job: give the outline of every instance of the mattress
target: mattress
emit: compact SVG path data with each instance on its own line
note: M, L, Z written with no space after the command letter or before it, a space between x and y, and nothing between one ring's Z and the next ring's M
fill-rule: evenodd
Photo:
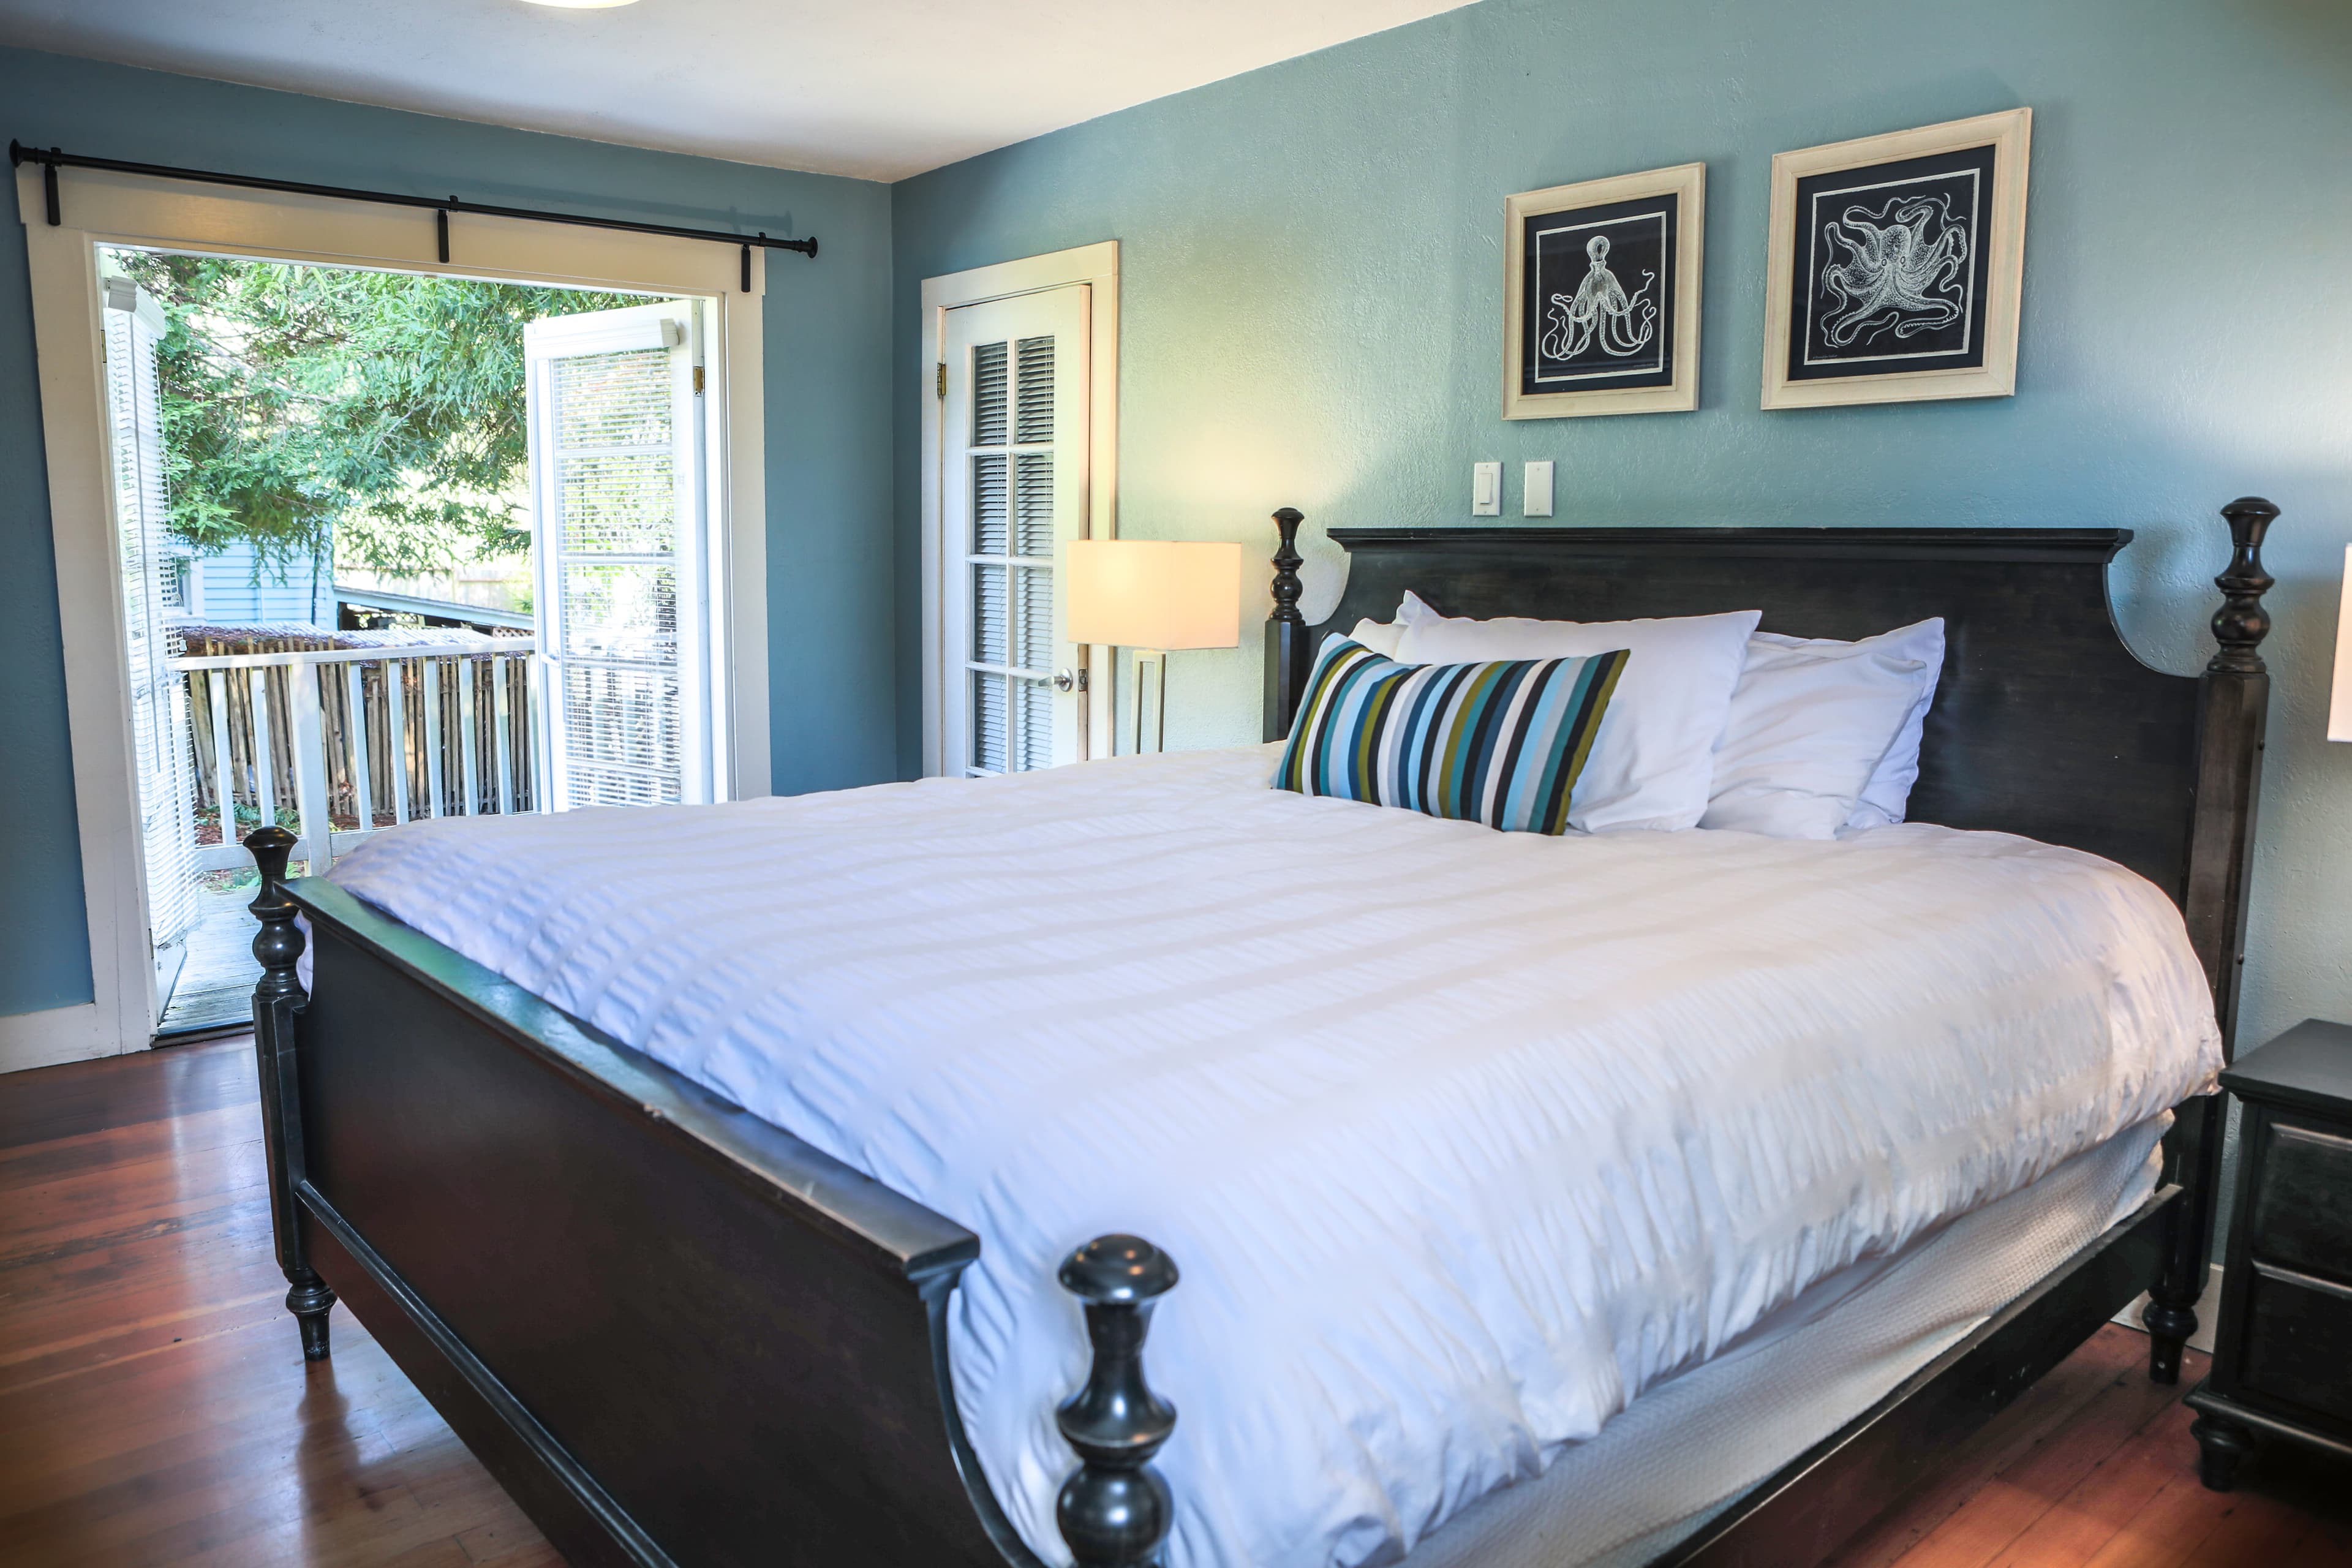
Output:
M1050 1411L1085 1376L1086 1338L1054 1268L1089 1236L1128 1229L1167 1247L1185 1278L1155 1319L1151 1373L1184 1413L1160 1463L1179 1500L1171 1568L1391 1563L1481 1497L1552 1468L1651 1389L1702 1365L1818 1284L1997 1202L2206 1086L2220 1059L2209 996L2175 908L2147 881L2098 858L2009 837L1904 825L1825 844L1717 832L1543 837L1270 790L1263 747L708 806L413 824L375 837L333 873L352 892L980 1235L950 1321L959 1406L990 1484L1027 1542L1061 1563L1051 1504L1072 1462Z

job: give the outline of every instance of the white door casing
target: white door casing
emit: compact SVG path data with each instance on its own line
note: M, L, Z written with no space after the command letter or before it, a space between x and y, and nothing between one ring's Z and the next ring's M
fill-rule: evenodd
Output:
M1069 524L1088 537L1113 537L1117 530L1117 377L1118 320L1118 245L1107 242L928 279L921 285L922 363L927 367L918 412L920 426L922 772L932 775L967 772L967 723L950 738L951 703L970 674L962 636L970 629L969 612L956 607L962 577L950 573L968 564L967 533L948 519L948 447L960 441L959 457L971 456L969 437L950 428L949 397L940 395L932 367L946 363L950 318L964 308L1081 286L1085 327L1083 520ZM1075 648L1089 689L1084 706L1082 756L1111 755L1115 721L1110 648ZM948 394L956 395L956 376L949 374Z
M1079 284L948 310L945 342L940 489L943 525L942 633L948 657L941 748L950 770L979 774L1014 772L1078 761L1087 755L1085 719L1089 692L1081 651L1066 638L1057 558L1071 539L1086 537L1087 408L1088 285Z
M73 169L60 172L63 224L47 225L40 168L29 163L17 170L16 193L31 286L50 518L58 590L79 854L93 1001L0 1017L0 1072L145 1047L157 1016L139 863L138 813L108 448L98 251L122 246L704 299L706 384L724 388L723 415L706 423L713 591L714 736L724 746L730 798L766 795L770 777L766 605L763 295L769 253L751 251L751 291L739 292L740 253L732 247L676 238L458 215L451 219L452 248L463 264L441 264L434 213L291 193L234 191L151 176Z
M541 746L552 808L707 802L724 795L724 761L713 754L708 628L710 603L701 423L699 305L690 300L548 318L526 328L536 608L543 675Z

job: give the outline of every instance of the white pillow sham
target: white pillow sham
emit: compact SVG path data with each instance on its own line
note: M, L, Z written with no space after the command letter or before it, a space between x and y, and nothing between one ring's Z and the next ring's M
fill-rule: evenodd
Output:
M1829 840L1846 826L1931 676L1927 664L1882 650L1883 637L1853 643L1758 636L1748 641L1747 658L1714 759L1711 799L1698 826L1801 839Z
M1579 831L1678 830L1696 826L1707 808L1713 777L1713 759L1760 614L1753 610L1699 616L1593 623L1510 618L1481 620L1428 616L1399 617L1405 628L1396 658L1408 663L1472 663L1496 660L1582 657L1623 648L1632 654L1595 740L1568 823Z
M1841 642L1833 637L1789 637L1781 632L1759 632L1747 642L1751 657L1762 648L1791 648L1834 659L1849 648L1864 648L1894 658L1910 658L1927 666L1919 678L1919 692L1883 755L1846 821L1846 830L1894 826L1910 806L1910 790L1919 780L1919 742L1927 731L1927 710L1936 704L1936 684L1943 674L1943 616L1928 616L1926 621L1917 621L1857 642Z
M1412 625L1442 618L1413 593L1408 591L1403 594L1393 619L1389 622L1374 622L1368 617L1360 618L1349 635L1351 639L1389 659L1398 658L1402 638Z

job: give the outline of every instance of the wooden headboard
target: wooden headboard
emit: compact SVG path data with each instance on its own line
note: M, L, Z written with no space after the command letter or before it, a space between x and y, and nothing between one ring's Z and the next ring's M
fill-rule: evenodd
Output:
M1317 647L1362 616L1388 620L1408 589L1447 616L1608 620L1761 608L1763 630L1853 639L1938 615L1947 620L1948 656L1927 728L1910 818L1959 827L2006 831L2102 855L2147 877L2180 903L2212 983L2225 1034L2233 1021L2268 681L2259 647L2270 626L2259 547L2277 508L2250 497L2223 509L2234 542L2213 625L2221 647L2201 676L2179 677L2145 666L2124 643L2111 614L2105 568L2133 535L2115 529L1510 528L1333 529L1351 560L1346 589L1330 619L1311 626L1299 616L1296 510L1275 513L1281 538L1266 641L1265 737L1286 735Z

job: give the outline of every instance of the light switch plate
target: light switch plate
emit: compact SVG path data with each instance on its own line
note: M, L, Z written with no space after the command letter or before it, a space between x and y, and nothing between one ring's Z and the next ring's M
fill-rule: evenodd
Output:
M1498 461L1474 462L1474 476L1472 516L1499 516L1501 511L1501 480L1502 464Z
M1524 466L1523 498L1523 515L1527 517L1551 517L1554 510L1554 463L1549 460L1526 462Z

